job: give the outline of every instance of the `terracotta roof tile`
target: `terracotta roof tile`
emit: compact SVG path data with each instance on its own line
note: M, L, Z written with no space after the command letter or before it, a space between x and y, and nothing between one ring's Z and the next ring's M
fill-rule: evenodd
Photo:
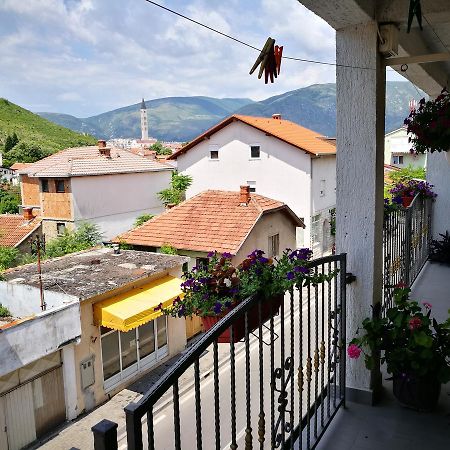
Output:
M250 232L258 220L263 214L280 210L284 211L297 226L304 226L300 220L284 203L255 194L251 194L251 199L247 206L240 206L240 193L238 192L208 190L199 194L132 230L117 237L116 241L123 241L129 244L142 246L157 247L168 244L178 249L206 252L214 250L236 254Z
M329 139L322 135L285 119L279 119L238 115L232 115L203 133L168 158L169 159L176 159L179 155L184 153L199 143L206 137L210 136L234 121L239 121L247 124L298 148L308 153L315 155L331 155L336 154L336 146L332 139Z
M30 221L25 219L22 215L2 214L0 216L0 246L14 247L24 240L28 235L34 231L41 225L41 221L38 217Z
M97 146L89 146L85 147L70 148L61 151L19 170L19 173L37 177L65 177L112 174L173 170L172 166L155 160L151 160L122 149L110 149L111 157L101 156Z

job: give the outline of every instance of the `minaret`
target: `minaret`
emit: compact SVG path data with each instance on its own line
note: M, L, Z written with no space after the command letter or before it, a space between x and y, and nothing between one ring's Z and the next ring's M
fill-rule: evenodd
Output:
M148 125L147 108L144 99L142 99L141 107L140 111L141 115L141 128L142 140L147 140L149 139L148 130Z

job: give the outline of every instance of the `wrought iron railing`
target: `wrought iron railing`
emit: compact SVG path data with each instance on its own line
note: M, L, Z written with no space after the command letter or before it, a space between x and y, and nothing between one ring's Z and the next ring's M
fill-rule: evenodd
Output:
M386 214L384 218L383 233L383 278L384 290L383 311L392 306L393 302L393 288L402 282L407 286L411 286L428 258L430 244L432 237L431 229L432 205L432 199L423 199L417 195L409 207L405 208L401 207Z
M312 261L311 270L317 274L328 273L338 269L338 275L319 284L299 287L287 292L284 297L269 303L258 298L250 298L240 304L215 325L170 368L141 400L125 407L127 449L193 449L280 448L313 449L338 410L345 402L345 330L346 254L328 256ZM103 448L105 439L99 426L96 434L97 448ZM205 364L202 358L210 358L211 365Z

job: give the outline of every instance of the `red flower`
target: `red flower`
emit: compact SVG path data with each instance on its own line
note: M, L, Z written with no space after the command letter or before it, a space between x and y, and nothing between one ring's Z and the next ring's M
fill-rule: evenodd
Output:
M418 317L414 317L410 319L409 323L409 327L412 331L421 327L422 323L422 320Z
M350 344L348 347L347 352L349 357L353 359L355 359L359 358L360 355L362 350L361 350L360 346L359 348L356 344Z

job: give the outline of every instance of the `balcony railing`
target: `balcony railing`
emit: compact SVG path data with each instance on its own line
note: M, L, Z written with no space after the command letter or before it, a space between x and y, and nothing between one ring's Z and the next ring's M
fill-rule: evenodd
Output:
M392 305L393 297L393 289L398 283L402 282L409 286L413 283L428 258L430 244L432 236L431 226L432 208L432 199L423 199L417 195L409 207L405 208L402 207L385 215L383 229L383 276L384 292L383 307L384 311Z
M125 407L127 449L186 449L287 448L311 449L315 446L339 408L345 401L345 322L346 256L342 253L312 261L311 270L318 274L325 273L338 269L338 276L317 285L299 286L286 293L284 297L268 303L258 298L250 298L240 304L214 326L170 369L161 378L141 400ZM95 432L96 448L106 448L107 435L100 425ZM205 352L212 354L212 367L202 371L201 359ZM192 388L187 390L179 382L187 377L193 379ZM110 423L106 428L115 432L117 425Z

